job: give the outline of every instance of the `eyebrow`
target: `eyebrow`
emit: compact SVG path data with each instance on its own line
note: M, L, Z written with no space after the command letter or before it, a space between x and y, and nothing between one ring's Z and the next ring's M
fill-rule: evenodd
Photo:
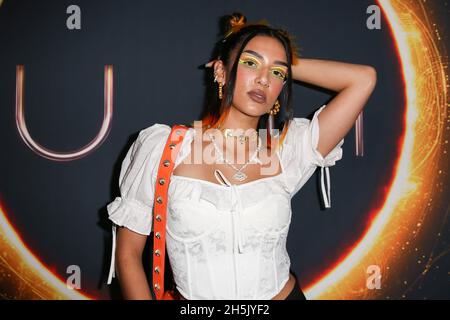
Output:
M263 59L263 57L258 53L252 50L245 50L242 52L246 52L254 55L261 59ZM276 61L273 62L276 64L278 64L288 67L288 64L285 62L276 60Z

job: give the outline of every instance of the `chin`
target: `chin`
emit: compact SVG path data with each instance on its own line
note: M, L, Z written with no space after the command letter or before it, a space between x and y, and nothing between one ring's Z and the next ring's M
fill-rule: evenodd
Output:
M260 104L253 104L251 103L242 108L238 108L239 112L240 110L241 112L251 116L260 116L264 114L268 109L269 108L264 105Z
M260 117L260 116L264 115L265 111L260 108L247 108L245 109L240 111L243 113L249 116L256 117Z

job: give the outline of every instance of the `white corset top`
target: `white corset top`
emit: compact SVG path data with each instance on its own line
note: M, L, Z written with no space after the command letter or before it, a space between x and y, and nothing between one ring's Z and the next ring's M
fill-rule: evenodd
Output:
M166 248L177 289L187 299L239 299L250 300L255 299L268 300L278 294L289 279L290 261L286 248L286 241L292 214L291 199L311 177L317 167L321 166L321 186L323 201L326 207L330 207L330 188L328 168L342 157L343 138L325 158L317 150L319 127L317 116L326 105L316 111L311 121L304 118L293 118L281 149L277 153L283 173L236 185L230 182L220 170L215 170L215 176L219 183L183 176L173 175L169 184L166 232ZM121 195L107 205L109 219L113 221L113 239L110 270L108 280L109 285L114 277L116 225L124 226L138 234L149 235L152 230L154 189L158 166L166 140L171 130L170 126L163 124L155 124L141 131L123 160L119 180ZM190 153L191 143L196 131L191 127L187 132L176 160L175 167ZM323 169L326 173L328 185L325 189Z
M222 175L225 183L219 184L193 178L173 175L169 190L170 201L168 211L166 240L167 250L177 288L185 298L194 300L201 299L270 299L280 291L288 280L290 263L286 250L286 240L291 218L290 197L281 175L264 178L238 185L232 184ZM216 175L220 175L221 171L216 171Z
M239 193L235 184L231 184L225 176L220 170L215 170L214 174L217 180L222 184L227 186L231 188L233 197L232 198L232 212L234 241L235 247L235 252L244 253L245 241L245 234L242 228L243 224L242 223L242 216L243 208L242 201L240 197Z

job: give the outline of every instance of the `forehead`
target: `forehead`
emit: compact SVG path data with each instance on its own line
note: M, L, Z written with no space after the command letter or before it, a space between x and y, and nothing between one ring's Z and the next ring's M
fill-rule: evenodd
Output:
M275 38L266 36L256 36L250 40L242 51L251 50L256 52L260 54L266 61L271 62L275 60L283 61L287 61L286 57L286 53L284 48L280 41Z

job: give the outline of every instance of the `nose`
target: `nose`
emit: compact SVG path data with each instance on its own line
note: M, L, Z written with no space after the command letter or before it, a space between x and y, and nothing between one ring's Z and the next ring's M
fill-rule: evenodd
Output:
M269 87L269 85L267 77L261 77L261 76L257 78L256 82L260 84L265 87Z
M269 87L269 81L268 72L263 68L260 72L256 79L256 82L260 84L265 87Z

